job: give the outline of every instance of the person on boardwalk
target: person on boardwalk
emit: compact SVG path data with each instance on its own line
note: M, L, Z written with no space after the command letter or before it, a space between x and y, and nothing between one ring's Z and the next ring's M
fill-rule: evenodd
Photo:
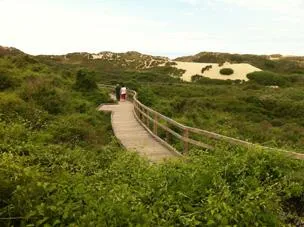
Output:
M120 90L121 98L121 100L126 101L127 89L123 84Z
M120 101L120 97L121 93L120 95L121 89L121 88L119 84L117 84L115 88L116 100L119 101Z

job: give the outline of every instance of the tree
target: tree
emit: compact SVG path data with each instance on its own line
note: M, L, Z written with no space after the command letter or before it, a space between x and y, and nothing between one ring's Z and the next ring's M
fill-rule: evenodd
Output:
M230 68L223 68L220 70L220 74L225 75L232 75L234 72L234 70Z
M88 91L97 89L97 85L94 79L95 75L95 73L94 72L90 72L85 70L79 70L76 75L76 78L75 89L83 91Z

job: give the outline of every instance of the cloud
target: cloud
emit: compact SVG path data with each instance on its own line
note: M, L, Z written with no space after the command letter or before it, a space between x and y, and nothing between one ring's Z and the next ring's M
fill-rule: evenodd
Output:
M137 14L126 6L121 7L114 4L110 1L98 5L81 3L70 4L59 1L42 0L0 0L0 26L4 32L0 36L0 45L14 46L32 54L64 53L78 51L98 52L105 50L118 51L137 50L141 52L152 53L195 53L203 50L231 52L262 52L270 48L276 52L290 50L304 51L302 43L304 32L301 20L304 16L298 14L302 6L298 0L288 6L291 11L276 11L275 9L285 10L285 3L281 0L275 0L280 3L273 9L274 0L266 0L272 3L264 3L260 0L250 2L245 0L174 0L175 2L182 1L190 7L179 5L180 8L166 11L164 15L158 10L149 9L148 14ZM225 14L225 18L218 16L213 12L222 12L228 8L234 11L230 14ZM243 7L253 9L252 14L244 15ZM264 14L260 13L260 9L267 10ZM244 17L239 20L239 14ZM202 13L201 9L208 9Z
M180 2L188 4L194 6L199 4L200 2L200 0L179 0Z
M293 11L297 11L304 8L303 1L303 0L253 0L220 0L226 3L237 5L243 7L254 9L265 10L269 10L278 12L282 13L283 12L292 13Z
M275 11L279 13L284 13L282 12L288 13L297 12L303 12L304 8L304 1L302 0L178 0L181 2L186 3L190 5L197 6L204 6L202 5L209 6L215 6L219 7L221 3L231 4L229 5L243 7L248 9L263 10L268 10Z

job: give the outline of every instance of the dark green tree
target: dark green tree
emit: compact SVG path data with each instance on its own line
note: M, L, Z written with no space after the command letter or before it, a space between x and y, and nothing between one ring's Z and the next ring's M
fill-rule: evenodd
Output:
M232 75L234 72L234 70L230 68L223 68L220 70L220 74L225 75Z
M85 70L79 70L76 75L76 79L75 88L77 90L84 91L88 91L97 89L97 85L94 79L95 75L95 73L94 72L90 72Z

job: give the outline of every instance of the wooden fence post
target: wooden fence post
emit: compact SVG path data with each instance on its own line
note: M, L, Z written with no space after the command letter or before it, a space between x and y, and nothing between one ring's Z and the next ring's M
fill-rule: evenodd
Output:
M158 117L156 113L154 115L154 120L153 131L155 135L157 135L157 131L159 130L157 130L158 124L157 126Z
M141 114L139 110L140 110L140 107L138 103L136 103L136 108L137 106L136 110L138 119L140 120L141 118Z
M137 106L137 102L136 104L135 100L133 100L133 103L135 111L137 112L137 107L136 109Z
M149 129L150 125L149 114L149 110L147 108L146 113L147 115L146 120L146 124Z
M187 154L189 149L189 145L188 141L184 141L184 154ZM184 129L183 138L188 139L189 137L189 130L188 129Z
M139 111L140 116L139 120L140 118L140 121L143 121L143 114L140 112ZM143 109L142 106L139 106L139 110L143 111L141 110Z

